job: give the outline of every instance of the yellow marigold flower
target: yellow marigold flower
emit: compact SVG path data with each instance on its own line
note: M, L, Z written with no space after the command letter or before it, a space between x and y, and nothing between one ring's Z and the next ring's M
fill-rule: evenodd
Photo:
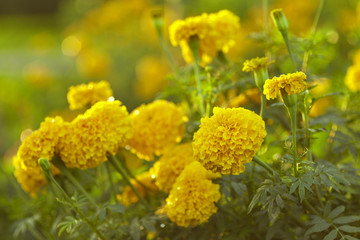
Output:
M189 44L190 38L193 36L197 36L199 40L200 50L199 48L201 63L202 65L210 63L213 57L217 55L219 51L228 52L230 47L232 47L235 43L235 38L240 29L239 18L231 12L227 10L222 10L217 13L209 14L203 13L201 16L189 17L184 20L177 20L169 27L170 40L173 46L181 45L183 56L186 62L193 62L194 60Z
M353 65L348 68L345 78L345 83L349 90L353 92L356 92L360 90L360 65Z
M63 127L64 123L63 119L61 117L57 117L53 118L47 117L40 125L39 129L31 133L22 143L18 150L17 155L18 159L21 159L22 165L25 170L28 166L33 168L38 166L38 158L46 158L51 160L55 152L57 144L60 138L60 137L64 136L65 132Z
M218 184L213 184L211 180L220 177L220 174L216 174L206 170L199 162L195 161L185 167L185 168L177 179L166 201L165 210L170 220L180 226L187 227L190 225L195 226L208 221L208 220L213 214L217 212L217 208L215 204L221 197Z
M175 104L164 100L158 100L146 105L142 105L134 110L131 114L134 125L134 134L132 139L128 143L131 151L137 154L138 157L147 160L154 160L154 154L158 156L164 153L169 148L176 144L175 143L180 142L184 135L185 131L185 124L188 120L181 107L176 106Z
M180 174L185 167L187 165L194 161L193 155L192 144L187 142L186 144L182 144L174 146L164 153L164 154L154 165L150 172L154 175L155 179L155 183L159 188L159 189L164 191L168 193L174 184L176 179Z
M112 102L108 101L102 101L98 102L94 105L82 115L80 115L71 122L64 126L67 132L65 136L59 140L58 151L61 158L67 167L74 168L79 168L83 169L96 167L98 164L107 160L107 154L115 155L120 147L125 146L125 143L132 137L132 122L125 106L121 106L121 102L117 100Z
M31 197L35 197L38 191L39 191L42 186L46 185L46 180L44 176L40 167L39 166L31 167L24 167L23 161L19 158L18 157L14 157L13 162L15 169L14 175L24 191L28 193ZM51 166L51 171L53 176L59 174L60 172L57 168L52 165Z
M106 77L109 73L111 69L111 58L104 52L103 52L92 50L86 49L88 50L81 51L79 55L77 57L77 68L79 73L86 77L91 78L102 78Z
M256 71L262 68L266 67L274 62L275 61L268 61L270 60L266 57L261 57L263 58L256 57L245 61L244 64L242 71L247 72L251 72Z
M89 104L93 105L94 104L99 101L104 101L106 100L113 95L112 89L110 87L109 83L106 81L101 81L99 82L91 82L88 84L82 84L70 87L67 95L67 99L69 104L69 107L71 110L80 109L84 107Z
M158 190L157 186L155 185L154 180L151 173L149 172L144 172L136 176L137 180L133 179L129 179L131 183L143 198L149 195L156 193ZM123 191L122 194L118 194L116 199L124 205L127 206L138 202L139 200L135 193L132 190L130 186L126 186Z
M281 75L278 77L274 77L265 81L264 88L263 92L266 97L268 100L276 98L279 93L281 89L284 89L287 94L290 95L299 93L303 91L307 86L306 79L306 75L302 72L297 72L284 75L286 74Z
M213 111L214 115L211 117L202 118L199 130L194 134L193 143L194 158L202 164L206 169L228 175L231 174L241 174L245 169L244 164L250 162L260 147L266 135L265 124L260 116L249 110L242 108L223 109L215 107Z

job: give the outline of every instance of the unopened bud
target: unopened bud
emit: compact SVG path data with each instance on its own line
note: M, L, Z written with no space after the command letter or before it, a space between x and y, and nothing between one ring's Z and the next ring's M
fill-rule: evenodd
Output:
M49 159L44 158L40 158L38 161L38 163L40 167L44 173L49 173L50 171L51 166L49 161L47 160Z
M271 15L274 23L276 27L280 32L284 32L285 30L287 33L288 27L288 23L284 13L282 10L283 9L273 9L275 10L271 11Z

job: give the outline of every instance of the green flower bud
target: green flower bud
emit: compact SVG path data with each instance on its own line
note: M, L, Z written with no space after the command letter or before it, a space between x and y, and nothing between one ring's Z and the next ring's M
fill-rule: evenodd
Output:
M284 13L282 10L283 9L274 9L271 13L271 15L275 25L280 32L287 32L288 28L288 23Z
M49 161L47 160L49 159L44 158L40 158L38 161L38 163L44 173L50 173L50 170L51 166Z

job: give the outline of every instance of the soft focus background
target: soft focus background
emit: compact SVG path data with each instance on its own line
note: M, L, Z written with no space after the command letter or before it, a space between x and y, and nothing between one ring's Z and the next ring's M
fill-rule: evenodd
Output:
M206 12L215 12L222 9L228 9L240 17L241 29L236 46L228 54L229 59L238 64L240 69L244 60L251 57L263 56L268 43L258 32L263 30L263 20L270 17L263 12L261 0L202 0L192 1L170 0L166 1L134 0L114 0L110 1L98 0L14 0L0 2L0 158L3 171L12 173L11 161L22 139L33 129L37 129L41 121L47 116L61 115L69 121L78 113L68 110L66 95L69 86L92 81L106 80L110 82L116 98L122 101L130 111L142 103L152 101L167 83L167 77L171 69L159 42L151 18L151 12L160 9L164 11L165 22L167 26L177 19ZM331 88L340 90L345 88L343 81L347 68L351 65L354 53L360 46L360 4L355 0L328 0L326 4L319 23L318 41L322 43L316 50L316 57L312 63L312 71L324 73L320 76L331 80ZM289 20L291 34L300 38L309 35L319 0L290 1L286 0L269 0L269 10L282 7ZM3 239L11 239L11 219L15 216L9 216L6 209L0 209L0 231ZM7 176L0 174L0 201L7 201L14 191ZM184 65L179 48L170 47L178 65ZM307 44L300 41L298 51L304 51L301 47ZM270 20L269 29L274 27Z

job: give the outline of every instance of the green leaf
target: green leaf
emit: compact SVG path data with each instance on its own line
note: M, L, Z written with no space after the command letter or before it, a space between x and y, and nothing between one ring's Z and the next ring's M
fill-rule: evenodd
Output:
M344 239L351 240L360 240L359 238L357 238L347 235L343 236L346 238Z
M101 208L99 212L99 220L102 221L103 221L106 216L106 209L102 208Z
M278 193L276 197L276 202L279 207L282 208L284 207L284 202L280 195Z
M323 231L327 229L331 224L327 223L325 220L321 219L319 222L312 227L306 231L305 236L310 235L312 233L322 232Z
M130 233L131 237L135 240L140 240L141 233L140 230L141 232L140 226L141 228L139 221L137 217L135 218L134 218L130 225Z
M248 213L250 213L254 207L254 206L258 204L260 197L261 193L259 190L254 196L248 207Z
M336 229L333 230L328 234L325 236L323 240L333 240L337 237L338 233Z
M299 185L299 181L297 181L293 183L290 188L290 192L288 193L292 194L294 191L295 193L295 191Z
M340 226L339 229L345 232L352 233L356 233L360 232L360 227L356 227L348 225L342 225L344 226Z
M109 205L107 208L112 212L116 213L120 213L124 214L125 212L125 207L123 205L119 204L115 204L113 205Z
M233 189L237 194L237 195L241 196L244 191L246 191L247 188L245 184L236 182L231 182L231 186Z
M146 218L142 218L144 219L141 219L141 222L144 227L149 231L153 233L156 233L157 231L157 230L153 222L150 220Z
M345 208L345 207L341 205L342 206L339 206L331 211L328 217L331 219L333 219L339 215L344 212Z
M305 190L304 186L302 182L300 182L298 190L300 199L300 202L302 202L305 196Z
M346 216L344 217L340 217L334 220L333 223L338 224L344 224L351 223L357 221L359 221L360 220L360 216Z

